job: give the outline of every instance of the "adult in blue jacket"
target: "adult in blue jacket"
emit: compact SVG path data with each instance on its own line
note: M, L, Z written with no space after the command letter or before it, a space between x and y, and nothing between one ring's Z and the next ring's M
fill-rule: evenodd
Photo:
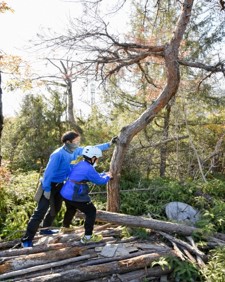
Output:
M63 185L64 180L65 181L69 174L73 165L73 161L77 159L78 156L82 155L83 147L79 147L80 138L79 134L73 131L69 131L64 134L61 139L63 146L57 149L51 154L43 176L39 189L41 195L36 208L28 223L25 235L21 239L23 247L29 247L33 246L32 241L43 219L43 227L46 228L51 226L55 217L60 210L62 205L62 199L59 193ZM96 146L102 150L107 150L110 146L115 140L114 137L111 142L105 143ZM52 230L46 229L42 230L42 234L53 234Z
M81 238L81 243L86 243L93 240L92 234L96 217L96 209L94 205L91 201L89 194L89 190L88 181L98 185L103 185L107 183L112 177L111 172L103 173L98 173L94 167L99 159L102 155L102 151L98 148L94 146L88 146L84 148L83 153L84 160L76 164L69 175L68 179L61 189L60 193L63 198L65 202L67 211L71 214L75 215L76 211L79 210L85 214L85 221L84 225L85 233L82 239ZM72 218L68 217L68 225L70 224L71 219ZM67 219L65 217L64 219L65 224Z

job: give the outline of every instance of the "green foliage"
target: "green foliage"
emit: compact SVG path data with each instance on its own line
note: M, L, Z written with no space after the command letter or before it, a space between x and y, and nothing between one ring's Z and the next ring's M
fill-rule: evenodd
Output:
M13 170L29 171L30 170L39 170L45 166L48 160L49 156L55 148L61 145L60 139L62 134L66 129L62 121L63 115L65 111L65 105L61 102L61 98L59 92L52 92L50 101L47 102L41 95L33 96L34 95L29 95L24 98L20 113L16 118L10 119L6 119L2 139L2 152L3 158L9 161L8 166Z
M225 271L224 267L225 257L225 247L223 246L224 247L219 247L215 249L210 251L209 258L209 260L207 264L201 271L203 276L207 282L224 282L225 280Z
M125 226L124 226L122 230L122 237L125 238L129 238L133 236L141 239L147 239L149 236L149 231L144 228L133 227L133 228Z
M136 180L131 175L131 182L129 178L129 186L127 187L127 184L125 184L125 188L127 188L130 187L131 193L127 192L121 192L121 211L128 214L137 215L150 214L153 218L157 218L161 219L165 218L164 209L165 205L171 201L178 201L185 202L192 205L192 196L195 190L194 186L188 186L188 184L182 185L175 181L163 178L160 178L149 181L144 180L143 182ZM149 191L136 192L131 189L134 188L138 189L145 188ZM123 183L127 183L125 179L123 179L122 182ZM122 190L124 189L123 184L122 185Z
M224 179L212 179L212 180L208 182L201 185L201 188L204 193L207 193L211 195L209 196L215 197L213 196L219 197L222 201L222 199L225 200L225 194L224 183Z
M186 282L193 282L202 281L201 278L201 274L197 266L193 264L188 261L182 261L176 257L169 256L167 257L160 257L160 259L151 263L151 266L160 266L163 270L166 267L173 270L171 275L172 281L181 282L185 281Z
M11 239L21 237L21 232L25 229L30 216L31 216L36 205L33 199L34 194L36 189L39 175L35 172L25 173L10 175L6 169L5 171L1 171L1 185L0 194L1 198L0 211L1 216L0 225L0 238L9 238ZM10 177L3 177L7 175L8 173Z
M2 228L0 236L6 240L11 240L22 236L26 228L27 224L29 220L29 214L33 211L35 207L34 203L30 202L29 202L25 205L19 205L15 206L9 210L7 214L6 219Z
M207 184L200 182L186 182L182 184L170 179L160 178L152 180L138 179L138 175L134 174L129 178L128 185L126 179L122 179L121 192L121 212L126 214L135 215L149 216L155 219L166 220L165 211L165 205L171 201L179 201L184 202L200 210L201 215L201 219L198 223L198 227L202 229L202 233L194 234L195 238L202 242L206 235L212 234L214 232L224 232L224 222L225 206L224 201L220 199L222 187L224 182L222 180L218 181L213 180ZM20 173L16 173L12 174L7 170L1 167L1 185L0 194L1 198L0 207L0 233L2 237L6 237L16 230L21 230L25 229L27 221L32 214L35 207L33 199L39 176L38 172ZM92 199L95 203L97 208L105 211L106 205L106 194L92 195ZM61 226L65 210L64 206L56 218L55 226ZM94 193L103 191L103 187L94 185L91 189ZM204 197L204 193L201 197L197 192L204 189L211 201ZM147 189L147 191L136 192L135 189ZM209 193L213 192L213 198ZM18 213L21 217L16 217ZM218 197L217 194L217 187L218 189Z
M194 264L188 261L182 261L180 260L176 257L170 257L169 259L169 263L173 269L172 276L173 280L178 282L180 281L181 282L185 281L186 282L194 282L201 281L201 274L197 266Z
M211 230L212 232L215 231L224 233L225 231L225 202L220 200L221 199L215 199L212 206L207 210L202 211L203 227L204 229L204 225L207 226L208 228L211 224ZM208 224L206 225L205 224L208 220ZM201 227L200 223L198 226Z
M154 261L151 263L151 267L158 266L160 266L163 270L167 267L168 269L172 269L172 264L170 263L169 262L170 259L167 257L160 257L158 260Z
M120 187L126 189L130 188L130 192L121 192L122 201L121 206L121 212L136 215L150 216L154 218L165 219L164 208L166 203L173 200L182 201L200 209L202 215L202 219L198 224L203 230L193 235L199 246L205 247L204 238L213 232L223 230L224 221L224 202L220 200L223 180L213 181L207 184L200 182L186 182L182 184L170 179L160 178L152 180L138 180L137 174L130 177L129 186ZM0 235L2 239L9 240L21 237L26 228L29 219L36 205L33 198L37 185L39 176L38 172L20 173L11 174L7 169L0 167L0 179L1 183L0 194L1 199L0 204ZM224 282L224 258L225 248L219 248L210 253L209 261L203 269L199 270L196 265L186 261L181 261L177 258L162 258L158 261L153 263L152 266L159 265L163 269L167 267L172 270L171 277L172 281L195 281ZM122 236L127 238L134 236L143 239L147 239L149 235L149 231L144 228L137 228L123 227ZM100 194L92 197L95 204L98 209L105 209L106 198ZM64 204L54 223L55 226L62 227L62 222L65 211L65 206ZM213 192L213 201L209 201L204 196L195 195L198 190L204 190L209 197ZM149 191L135 192L131 192L135 188L139 189L148 187ZM83 220L78 220L74 219L73 225L83 225ZM93 191L102 191L102 187L98 186L93 186ZM122 183L126 183L124 178ZM218 196L216 192L218 186Z

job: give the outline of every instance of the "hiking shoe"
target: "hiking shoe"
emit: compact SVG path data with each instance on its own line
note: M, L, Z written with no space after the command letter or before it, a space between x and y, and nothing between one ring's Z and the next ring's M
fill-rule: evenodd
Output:
M21 241L21 246L24 248L33 247L33 244L31 240L27 240L22 242Z
M40 230L39 234L42 235L51 235L56 234L60 231L56 230L47 229L43 229L41 230Z
M81 238L80 242L83 244L92 243L100 242L103 238L102 235L99 235L93 234L90 238L89 240L85 235Z

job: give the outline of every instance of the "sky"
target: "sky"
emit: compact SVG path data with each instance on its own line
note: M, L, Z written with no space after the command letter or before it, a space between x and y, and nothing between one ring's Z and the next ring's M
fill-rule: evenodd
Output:
M22 46L25 45L26 41L35 37L35 34L42 28L49 27L58 30L64 27L65 23L70 15L78 14L81 10L75 2L67 2L60 0L7 0L8 5L14 9L14 13L7 12L2 14L0 18L1 32L1 49L7 48L8 53L14 52L16 49L18 53L22 52Z
M69 19L79 16L82 10L81 6L77 1L63 0L5 0L10 7L14 10L14 13L8 12L1 14L0 15L1 37L0 48L5 54L22 56L26 60L35 61L35 54L29 51L29 41L37 39L36 34L48 29L58 32L63 31L67 27ZM11 93L7 93L3 90L3 113L4 117L13 115L19 111L22 98L25 95L19 91ZM4 77L2 74L2 85L4 88Z
M57 32L63 30L67 27L69 19L79 16L81 14L82 8L78 2L74 0L4 0L14 11L14 13L8 12L0 14L1 37L0 46L0 50L7 54L22 56L25 60L35 60L35 54L29 52L29 41L37 39L36 34L49 28ZM19 111L21 101L24 94L23 94L18 91L15 93L7 93L3 90L3 116L9 116L14 115L15 111ZM117 19L113 25L118 25L120 29L124 23L125 25L124 17L122 17L121 21ZM2 84L4 87L4 77L2 77Z
M6 0L7 4L14 10L14 13L8 12L1 14L0 15L1 37L0 48L5 54L18 55L27 59L33 56L26 47L29 45L29 41L35 39L37 33L43 29L50 28L57 31L63 30L65 28L69 18L77 15L81 12L81 8L77 3L73 2L58 0ZM14 114L14 112L19 110L21 101L24 94L19 92L15 93L7 93L3 92L3 116L10 116ZM3 76L1 80L4 80Z

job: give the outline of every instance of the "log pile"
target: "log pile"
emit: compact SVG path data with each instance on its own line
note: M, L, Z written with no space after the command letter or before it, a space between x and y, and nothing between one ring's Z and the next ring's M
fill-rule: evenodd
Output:
M167 277L174 270L166 267L162 269L160 266L152 266L151 264L160 258L170 256L175 256L182 260L188 260L196 264L200 267L204 267L207 257L204 252L198 249L192 237L190 232L195 227L189 227L178 224L168 222L158 221L146 218L99 211L97 213L97 219L94 232L101 235L101 240L96 243L90 243L83 246L80 242L80 238L83 234L83 227L74 227L72 232L60 232L50 236L44 236L36 235L34 242L34 248L19 248L19 240L4 242L0 242L0 281L9 281L14 282L23 281L27 282L60 281L109 281L113 282L120 281L143 281L144 277L154 279L150 281L160 281L160 277ZM143 227L148 230L148 238L144 239L133 237L125 238L122 236L123 230L122 226L128 226ZM217 237L209 238L209 242L219 245L225 245L224 234L216 234ZM174 233L184 235L186 240L175 238ZM80 214L77 216L81 217L84 215ZM174 224L174 229L170 226Z

